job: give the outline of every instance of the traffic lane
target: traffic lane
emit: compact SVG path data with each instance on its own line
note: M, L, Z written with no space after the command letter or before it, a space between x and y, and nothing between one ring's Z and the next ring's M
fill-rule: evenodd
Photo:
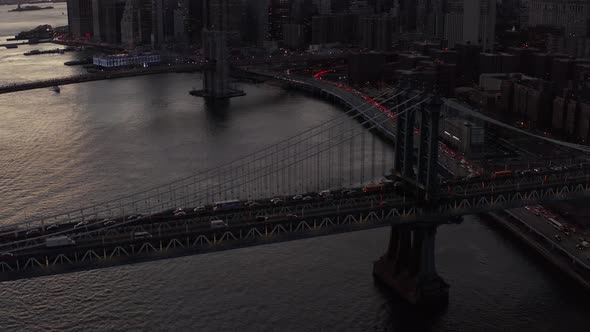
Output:
M247 200L241 201L242 206L238 209L231 209L232 212L241 210L248 211L262 211L279 207L297 207L301 205L318 204L327 204L330 202L315 192L309 192L300 195L313 197L311 200L307 201L293 199L294 196L276 196L276 198L280 198L283 202L279 205L270 202L272 197L250 201L257 202L257 206L253 207L244 206ZM157 221L157 219L183 219L198 216L208 215L212 216L227 212L228 210L213 211L213 206L209 204L206 211L202 212L194 212L195 207L187 207L183 208L186 215L182 217L175 217L174 214L175 209L169 209L143 216L142 219L150 218ZM385 186L384 190L379 193L366 193L362 191L362 187L338 190L332 191L331 197L335 200L352 199L371 199L382 194L390 194L394 188ZM105 221L112 220L118 222L128 221L132 214L123 216L85 220L89 224L85 227L101 226ZM55 235L60 235L65 230L74 230L76 225L83 219L78 219L71 222L58 224L58 228L51 231L45 231L45 234L53 233ZM36 229L40 231L40 227L34 227L29 229L21 229L14 231L7 232L6 235L14 234L21 235L32 229ZM46 229L51 225L45 225ZM349 192L347 195L342 192Z
M371 201L390 200L399 197L393 188L387 188L382 191L371 193L365 193L357 188L351 194L345 195L341 193L337 193L329 198L324 198L316 195L313 200L307 201L290 199L283 196L284 203L278 205L270 203L270 199L255 201L260 204L253 208L243 206L237 209L213 211L207 211L202 213L194 212L192 207L185 209L186 215L180 217L174 216L174 209L170 209L163 212L131 219L127 216L108 219L116 222L112 225L107 227L103 226L107 219L94 220L89 221L87 226L80 227L76 227L76 223L60 224L58 229L50 232L38 232L42 235L36 235L32 237L27 236L25 231L16 232L16 237L8 237L0 240L0 244L18 241L32 241L46 238L50 236L69 235L82 231L92 229L106 229L117 228L126 224L149 224L153 223L175 221L194 218L213 220L210 218L221 219L226 219L239 212L257 215L272 215L274 210L286 208L298 210L305 209L309 207L333 207L339 204L345 203L351 200L364 201Z
M122 234L113 234L108 237L95 238L89 239L78 239L75 246L68 246L53 248L46 248L43 244L12 250L19 256L26 256L45 255L49 253L57 254L62 251L66 251L99 248L103 246L113 246L158 241L162 239L170 239L176 236L180 236L184 239L187 234L187 230L193 236L201 234L217 233L221 234L228 230L243 228L251 229L253 227L264 229L266 227L270 227L291 222L299 222L313 218L333 217L360 214L365 212L387 210L392 206L384 206L366 205L368 206L343 209L338 212L331 210L331 214L320 211L304 218L289 219L285 216L262 222L256 221L237 223L228 228L218 229L212 229L208 224L195 224L191 225L190 223L175 225L168 229L162 229L161 234L150 234L152 237L148 239L133 239L133 232Z
M332 206L327 206L314 209L308 210L302 215L296 218L288 217L289 213L272 215L266 222L260 222L255 215L248 219L242 219L238 222L226 222L229 227L237 227L249 225L276 223L291 221L298 221L330 215L353 213L377 209L392 208L398 206L402 207L405 205L413 206L414 202L397 199L387 201L387 206L379 207L379 201L369 202L365 202L357 204L348 204L336 209ZM211 230L210 219L198 221L194 220L178 221L174 223L165 223L144 225L131 223L123 226L120 231L127 235L116 234L115 232L108 234L104 234L100 236L100 242L108 241L109 242L129 239L135 231L147 230L149 229L153 231L153 227L159 227L157 231L161 234L180 231L184 234ZM38 241L32 245L27 242L14 243L14 246L5 248L4 251L13 252L17 250L23 250L31 248L41 248L45 246L44 242ZM85 243L95 243L96 239L87 239L83 238L84 234L72 234L71 238L77 241L77 245Z
M466 177L470 174L466 166L461 163L460 159L450 156L443 152L441 152L441 157L439 157L439 163L442 163L449 171L451 173L457 178L462 178Z
M559 231L549 224L542 215L536 216L533 211L528 211L524 208L515 210L510 210L528 225L542 233L554 243L559 245L565 249L571 254L583 260L587 257L587 251L580 251L576 248L576 244L578 244L576 234L571 234L568 238L564 233ZM557 241L554 235L559 235L562 239L561 241Z
M570 233L570 236L566 236L563 232L559 231L549 224L542 214L539 216L534 215L534 209L532 206L530 212L523 208L509 210L530 226L543 234L556 244L561 246L574 256L586 262L590 262L586 258L590 256L590 250L588 249L581 251L576 248L576 245L580 243L578 240L578 233ZM559 242L555 239L555 235L559 235L563 239Z
M494 194L508 193L518 191L523 192L521 191L533 190L541 188L561 187L567 185L574 185L585 184L588 178L584 176L582 177L574 177L563 180L558 179L549 181L531 182L517 185L517 187L513 184L507 183L509 184L489 186L484 188L476 187L465 187L458 184L460 191L455 191L453 186L447 184L447 193L446 198L454 196L463 198L467 198L489 193Z

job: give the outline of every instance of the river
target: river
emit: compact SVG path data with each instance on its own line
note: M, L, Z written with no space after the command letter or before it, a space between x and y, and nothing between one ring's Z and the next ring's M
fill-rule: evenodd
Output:
M372 262L386 249L388 230L381 229L83 272L0 283L0 331L46 331L50 330L137 331L141 330L192 331L307 331L311 330L370 331L588 331L590 302L571 281L563 278L511 238L473 217L467 217L462 225L442 226L438 232L436 253L439 272L451 285L450 304L445 313L427 318L414 315L374 286L371 274ZM202 100L189 96L187 91L201 84L198 75L168 74L64 86L60 95L46 89L0 95L0 221L6 223L43 212L73 207L166 182L233 158L311 127L340 113L339 109L322 101L263 85L242 85L248 96L232 100L226 110L208 108ZM68 75L63 66L63 55L47 55L24 67L24 73L0 59L0 74L6 81L42 79L47 75ZM15 62L22 56L0 48L0 58L9 55ZM0 28L4 30L5 14L0 6ZM29 26L45 23L30 19Z

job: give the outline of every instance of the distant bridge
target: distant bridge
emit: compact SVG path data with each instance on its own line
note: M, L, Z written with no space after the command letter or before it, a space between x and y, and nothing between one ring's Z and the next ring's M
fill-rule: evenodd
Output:
M30 82L17 83L0 86L0 94L43 88L88 82L113 79L137 76L141 76L175 72L179 73L184 72L194 72L202 70L207 65L203 64L182 64L184 65L164 66L158 66L146 68L106 71L95 73L91 73L53 79Z

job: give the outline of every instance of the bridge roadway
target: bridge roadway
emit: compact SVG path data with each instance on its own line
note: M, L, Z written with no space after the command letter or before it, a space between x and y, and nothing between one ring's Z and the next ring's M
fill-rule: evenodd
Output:
M12 46L27 45L32 45L42 43L48 43L53 42L52 40L48 39L44 39L31 43L30 41L26 41L5 43L0 44L0 47L4 47L8 48Z
M285 75L272 71L268 71L260 69L244 68L243 71L254 76L259 76L280 81L289 85L289 87L320 95L326 99L331 100L343 106L347 109L355 110L355 112L360 114L361 120L366 121L368 127L375 126L375 130L389 140L393 141L395 137L395 130L396 126L394 121L382 121L382 116L384 113L391 118L395 114L387 114L383 107L375 103L371 103L369 97L364 95L353 89L334 83L296 75Z
M96 73L91 73L47 80L20 83L8 85L0 86L0 94L43 88L95 81L121 78L128 77L150 75L174 72L183 73L200 71L209 64L182 64L184 65L160 66L146 68L125 70L120 70Z
M549 173L531 174L524 176L516 176L492 179L486 178L475 181L446 181L441 184L440 202L447 200L456 201L460 199L473 199L491 194L498 196L503 194L516 195L521 192L535 194L535 189L564 186L568 184L584 183L590 172L590 165L579 165L577 169L571 165L567 171ZM1 243L8 241L26 240L25 233L35 231L47 232L52 229L60 232L52 235L66 234L79 222L93 223L98 220L89 220L94 214L90 214L82 217L70 219L68 223L27 224L0 226L0 252L3 252ZM270 203L269 199L254 200L256 207L243 208L246 214L238 215L239 219L253 214L257 215L274 214L278 210L287 208L297 210L302 208L319 207L327 203L316 193L311 192L301 195L312 197L310 201L295 200L289 197L281 197L285 203L278 206ZM337 200L345 199L352 200L356 199L373 200L384 199L391 190L387 188L393 184L385 183L385 191L373 195L362 192L361 188L344 189L333 192L332 197ZM186 218L199 217L207 217L226 220L228 216L222 213L213 211L213 207L208 205L205 212L193 213L192 209L186 210L187 214ZM149 214L150 220L171 219L172 210ZM111 220L119 222L125 221L127 216L120 216ZM331 200L327 200L328 205L332 206ZM233 210L229 217L235 216Z
M6 239L0 245L1 251L12 253L0 255L0 279L6 280L35 275L51 274L72 269L89 268L220 250L366 229L405 223L438 223L457 222L459 216L535 204L544 200L567 199L590 193L589 173L586 169L582 175L548 179L539 184L532 181L515 188L514 184L479 190L475 189L461 193L442 193L437 207L421 206L411 199L399 196L394 189L379 193L363 193L357 190L350 198L340 194L328 200L318 197L308 203L292 200L279 207L269 203L252 211L244 207L234 211L208 212L202 215L187 215L184 219L174 218L172 211L129 220L127 216L119 218L117 224L107 227L94 228L97 224L77 229L70 224L58 232L22 240ZM76 245L52 248L45 248L43 239L59 234L68 234L77 241ZM210 220L221 219L227 222L228 227L223 229L211 229ZM135 238L134 233L144 231L150 233L150 238ZM262 215L270 217L263 221L255 217Z

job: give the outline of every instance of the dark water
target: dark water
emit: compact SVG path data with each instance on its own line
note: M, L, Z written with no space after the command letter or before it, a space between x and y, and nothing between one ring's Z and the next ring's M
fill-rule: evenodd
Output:
M452 284L450 305L447 312L440 317L432 318L417 317L403 309L374 286L371 275L371 262L386 247L386 231L376 230L155 262L0 284L0 318L5 330L118 330L274 331L349 330L436 331L587 331L589 307L587 300L520 249L486 226L472 220L460 226L444 226L439 233L437 256L441 274Z
M587 331L590 324L590 299L569 281L560 277L509 237L471 217L462 225L441 227L437 240L437 263L440 274L452 285L449 309L439 317L426 318L413 315L374 286L371 274L372 263L383 251L387 243L387 230L383 229L84 272L4 283L0 283L0 331L92 330L109 331L169 330L226 331L390 330L405 331ZM174 74L65 86L59 96L45 89L0 96L0 219L5 223L20 220L25 216L79 205L169 181L227 160L310 127L339 113L333 106L296 94L265 86L244 86L249 96L234 100L226 111L208 109L201 100L188 96L187 89L201 85L198 76ZM63 75L63 66L47 64L62 61L48 56L14 71L14 67L0 60L0 72L4 79L35 79L50 74ZM12 50L0 50L0 59ZM17 55L9 55L15 61L20 61Z

